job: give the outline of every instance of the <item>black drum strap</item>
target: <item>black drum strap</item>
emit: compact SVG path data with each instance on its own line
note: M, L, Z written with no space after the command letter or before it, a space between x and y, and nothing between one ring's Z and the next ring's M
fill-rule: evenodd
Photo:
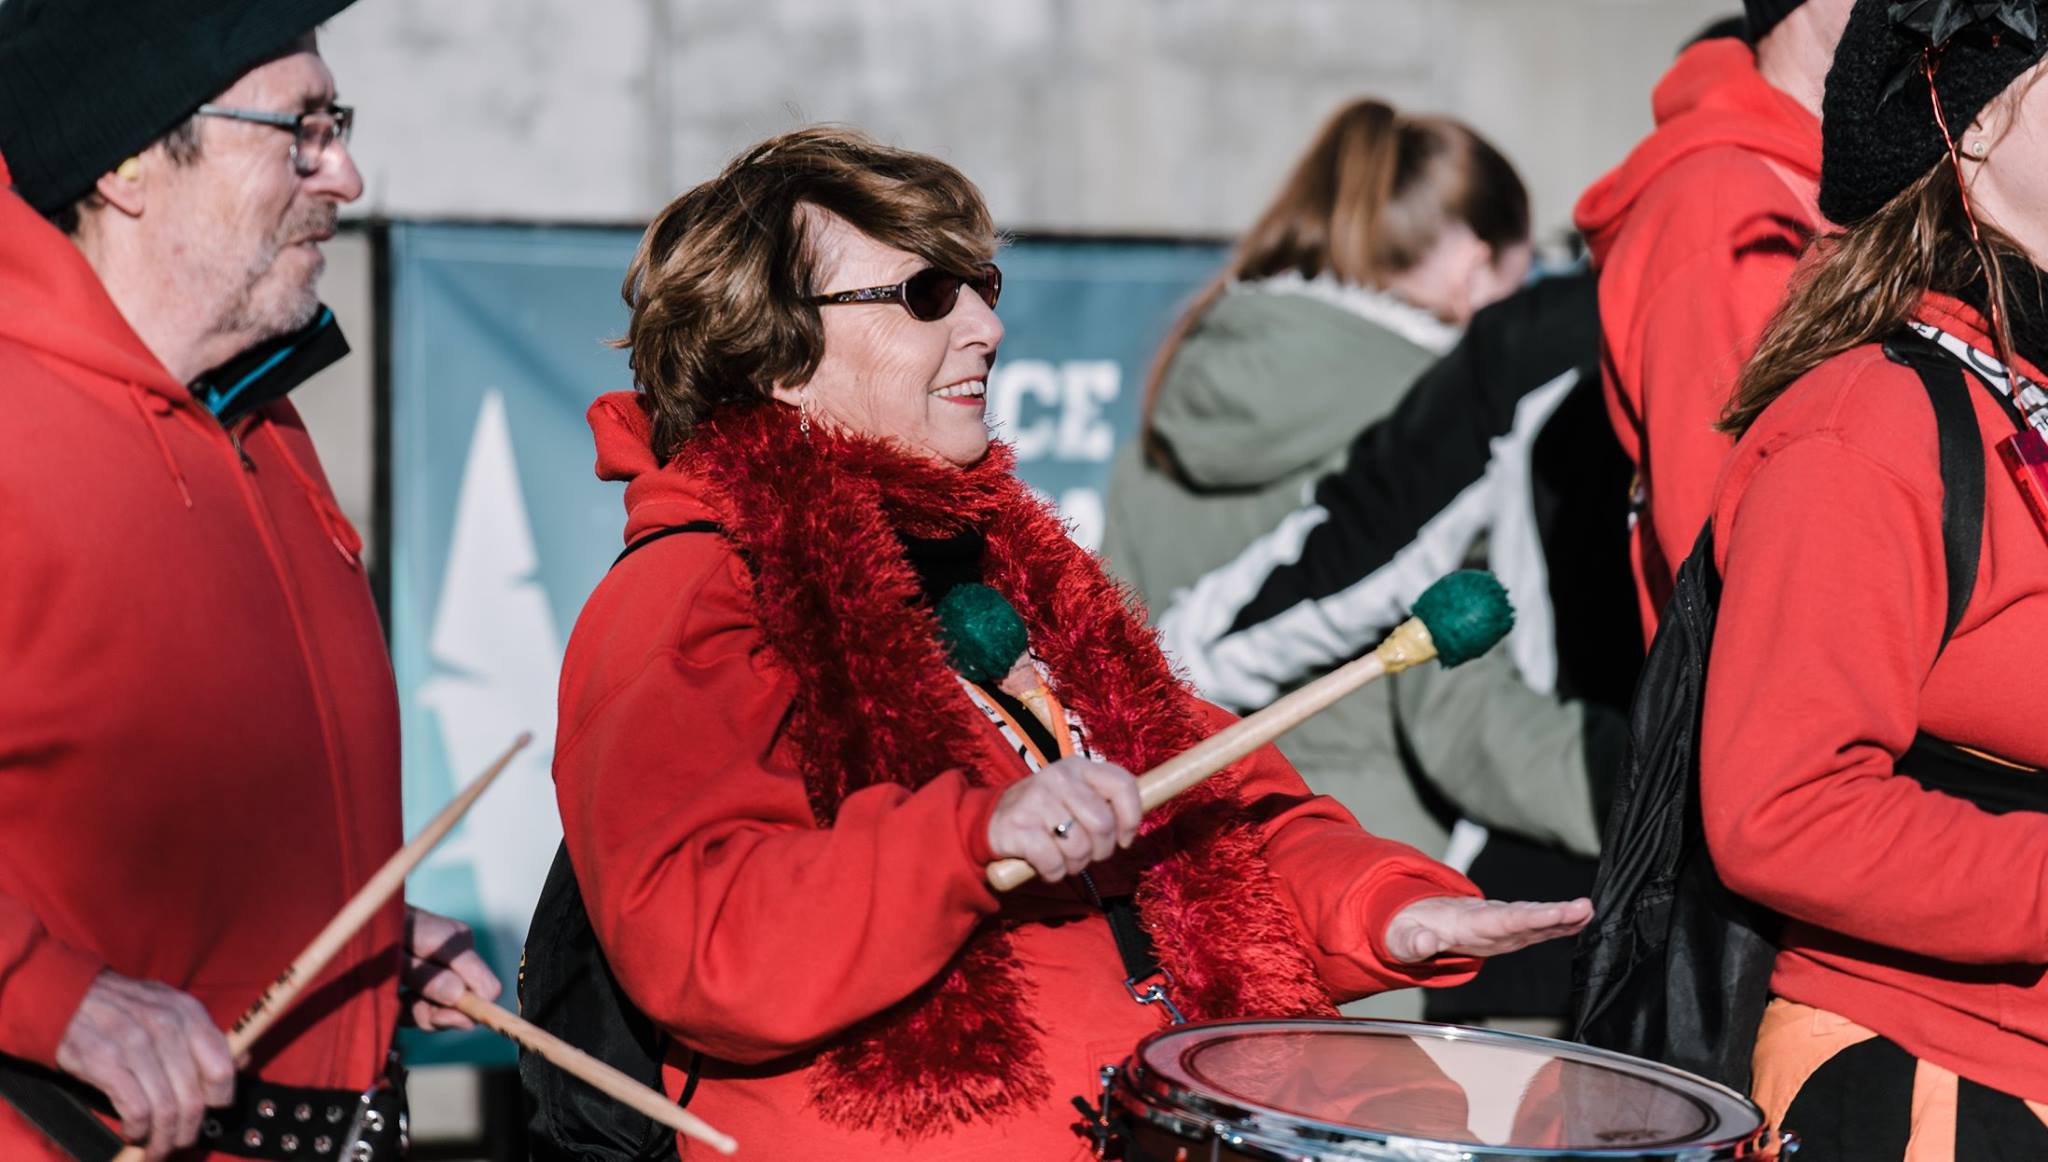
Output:
M1125 970L1128 982L1142 982L1159 973L1161 969L1152 940L1141 926L1134 901L1128 895L1103 900L1102 907Z
M55 1144L81 1162L112 1162L124 1143L93 1114L77 1083L16 1058L0 1055L0 1096Z

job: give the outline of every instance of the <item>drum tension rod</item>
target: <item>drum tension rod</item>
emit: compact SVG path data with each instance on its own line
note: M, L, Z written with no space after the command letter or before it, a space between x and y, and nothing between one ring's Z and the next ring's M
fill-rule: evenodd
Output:
M1091 1142L1096 1159L1108 1158L1115 1139L1109 1116L1111 1106L1110 1093L1119 1070L1116 1066L1103 1066L1100 1071L1101 1094L1099 1107L1089 1103L1085 1097L1075 1095L1070 1101L1081 1114L1083 1120L1072 1127L1077 1133Z

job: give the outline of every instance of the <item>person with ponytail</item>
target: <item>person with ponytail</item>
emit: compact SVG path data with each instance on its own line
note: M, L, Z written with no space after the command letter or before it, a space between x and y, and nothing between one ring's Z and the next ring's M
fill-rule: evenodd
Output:
M2048 735L2038 650L2048 638L2048 545L2037 486L2048 347L2048 215L2038 195L2048 175L2048 86L2041 83L2048 36L2037 0L1986 2L1857 0L1826 84L1820 208L1840 229L1819 239L1741 376L1723 427L1740 438L1715 491L1710 535L1723 583L1704 700L1700 761L1704 833L1723 882L1784 918L1754 1059L1754 1095L1774 1121L1807 1140L1802 1159L2048 1158L2048 781ZM1951 453L1959 429L1969 465L1982 456L1981 517ZM1949 406L1936 391L1940 371L1965 372Z
M1295 510L1316 478L1341 466L1353 436L1391 412L1415 378L1454 346L1471 315L1515 290L1530 266L1529 205L1525 188L1508 159L1471 129L1449 118L1403 113L1378 100L1361 98L1332 113L1221 272L1197 296L1162 345L1148 383L1140 438L1122 450L1110 483L1104 555L1113 573L1134 587L1157 619L1177 594L1231 561ZM1337 797L1375 831L1433 852L1444 852L1457 810L1408 768L1391 686L1364 690L1291 733L1280 745L1311 785ZM1461 668L1456 679L1466 683L1518 684L1511 662L1498 653ZM1377 1014L1420 1017L1421 1001L1412 992L1368 1001Z

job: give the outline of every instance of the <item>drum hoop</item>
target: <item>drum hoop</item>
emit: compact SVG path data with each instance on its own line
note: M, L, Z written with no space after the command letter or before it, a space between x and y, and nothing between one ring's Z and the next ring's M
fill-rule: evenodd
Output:
M1663 1064L1574 1043L1508 1031L1388 1019L1251 1019L1200 1022L1163 1029L1141 1040L1119 1075L1128 1096L1119 1104L1158 1127L1180 1133L1239 1133L1258 1143L1282 1146L1287 1139L1271 1136L1278 1132L1297 1143L1309 1140L1336 1146L1370 1146L1387 1158L1499 1160L1583 1159L1604 1162L1714 1162L1767 1157L1766 1146L1771 1140L1769 1126L1753 1102L1731 1088ZM1363 1030L1442 1037L1447 1029L1459 1035L1454 1039L1558 1050L1615 1062L1617 1071L1674 1083L1670 1088L1722 1122L1735 1112L1747 1113L1755 1123L1753 1130L1730 1130L1730 1136L1652 1147L1637 1146L1554 1148L1454 1143L1330 1122L1292 1112L1201 1092L1159 1075L1146 1065L1146 1053L1156 1042L1186 1039L1195 1033L1262 1028L1278 1032L1349 1031ZM1722 1111L1699 1097L1700 1090L1722 1099L1731 1109Z

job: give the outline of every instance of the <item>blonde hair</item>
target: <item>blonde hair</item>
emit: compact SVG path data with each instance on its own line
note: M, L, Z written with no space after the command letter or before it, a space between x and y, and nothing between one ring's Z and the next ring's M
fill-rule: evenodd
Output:
M1447 117L1405 115L1379 99L1360 99L1338 108L1321 126L1272 201L1241 240L1224 270L1208 283L1171 329L1150 370L1143 409L1143 429L1148 457L1158 466L1169 467L1170 456L1153 435L1152 416L1165 371L1192 329L1231 281L1255 280L1293 272L1310 279L1328 273L1341 282L1378 288L1424 259L1450 224L1463 224L1498 255L1529 240L1530 212L1527 190L1507 158L1468 126Z

